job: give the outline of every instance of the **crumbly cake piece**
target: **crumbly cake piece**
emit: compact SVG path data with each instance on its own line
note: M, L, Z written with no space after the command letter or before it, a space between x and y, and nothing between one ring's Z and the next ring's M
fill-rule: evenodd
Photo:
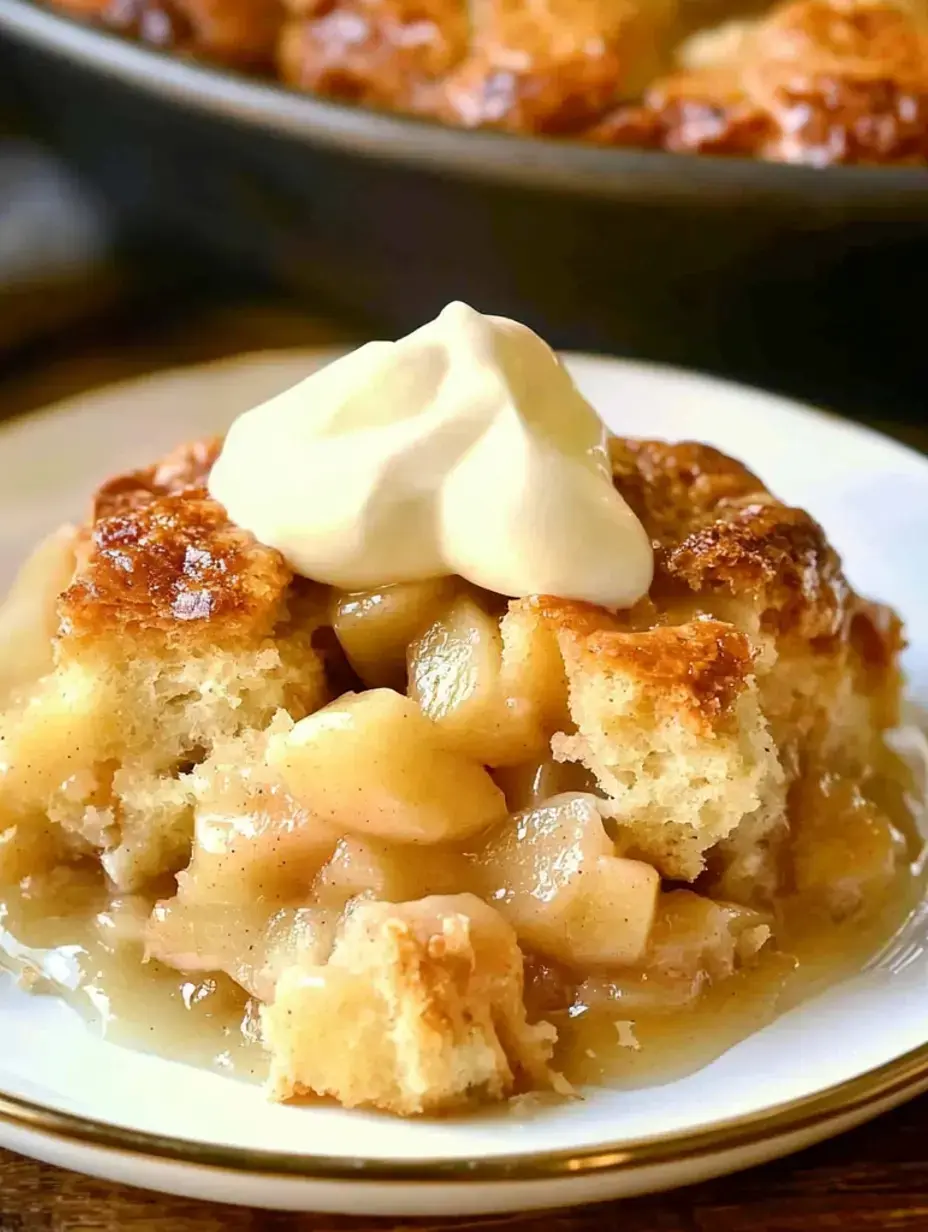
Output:
M784 776L758 694L751 646L746 636L729 625L710 620L634 633L608 631L562 642L570 687L570 707L577 734L555 736L554 751L559 759L580 761L592 770L610 802L609 815L622 826L621 838L632 852L652 861L667 876L692 881L702 872L706 852L736 831L748 818L757 818L762 834L782 820L785 805Z
M328 962L321 966L292 966L281 975L273 1004L261 1011L264 1034L272 1059L269 1089L280 1100L314 1094L334 1096L345 1107L367 1105L403 1115L445 1112L477 1100L500 1100L518 1089L566 1086L548 1066L557 1032L547 1023L527 1024L523 999L523 961L514 932L492 908L471 894L464 894L396 905L376 902L359 905L349 916Z
M592 139L606 144L661 147L673 151L748 155L819 166L838 163L923 164L928 157L928 17L922 7L885 0L787 0L728 45L722 42L720 58L653 82L640 104L621 106L591 131Z
M671 625L695 614L730 622L752 641L760 700L789 778L800 772L811 761L834 760L846 773L858 773L872 762L882 732L897 722L901 683L897 660L903 644L901 622L890 608L861 599L847 583L838 557L818 523L804 511L778 501L746 467L707 445L617 440L611 445L615 483L652 537L656 552L655 580L651 592L652 609L641 612L641 620Z
M554 724L553 748L558 759L579 761L595 774L628 849L656 863L665 876L693 881L704 869L710 851L726 869L728 891L745 894L747 884L770 889L769 844L786 830L786 792L793 781L823 765L849 776L862 776L875 759L882 732L898 720L900 623L890 609L861 600L851 589L821 528L807 513L780 503L746 467L704 444L614 439L611 445L615 484L646 527L655 548L655 577L649 598L618 618L590 605L545 598L513 601L503 622L504 656L528 678Z
M859 789L899 711L901 627L892 611L857 597L817 522L774 498L748 469L706 445L617 439L611 445L615 485L641 520L655 547L655 577L649 596L626 613L540 596L503 603L464 586L424 584L418 618L413 584L403 593L401 620L371 635L402 674L393 625L408 630L410 668L430 653L446 656L408 691L369 687L342 661L336 701L329 701L341 598L293 576L280 556L231 523L205 487L217 442L194 443L152 467L103 485L87 524L53 542L36 566L45 599L61 591L50 648L46 609L18 601L0 619L19 641L34 626L40 645L21 657L37 678L12 681L13 702L0 718L0 877L18 878L45 861L95 854L117 887L161 894L159 876L177 872L177 895L158 905L144 932L149 954L186 971L220 968L261 999L276 1097L317 1093L406 1114L438 1110L558 1082L547 1066L554 1035L545 1024L527 1025L520 944L551 959L534 915L534 942L518 931L524 915L458 891L487 892L482 845L518 860L520 885L550 887L545 869L584 852L556 848L564 826L539 830L536 854L499 841L511 823L500 774L521 769L509 757L496 761L486 742L505 739L532 772L550 756L583 768L582 809L591 826L606 821L586 855L625 869L606 888L632 885L630 861L646 860L670 880L699 881L696 902L714 908L706 891L743 906L718 908L738 916L788 886L851 912L867 885L888 885L899 853L892 825ZM360 671L367 662L358 626L344 650ZM793 822L792 869L782 870L778 845ZM617 933L632 915L624 888L614 916ZM840 834L842 826L861 836L855 864ZM590 931L582 894L576 885L578 929ZM444 694L440 715L428 714L432 686ZM600 933L610 905L605 899L594 904ZM517 879L499 858L504 894ZM619 935L596 954L623 952ZM827 849L847 875L832 877Z
M748 818L757 817L761 834L781 823L785 811L784 776L777 750L761 707L752 646L747 636L729 623L698 619L679 626L629 630L597 608L546 598L514 601L503 622L504 637L535 645L534 663L554 662L549 693L557 693L557 676L563 676L570 721L551 740L557 759L580 762L593 773L608 802L607 815L616 823L622 848L655 864L665 876L692 881L703 871L706 852L733 833Z
M206 492L205 479L217 449L216 441L190 445L151 468L110 481L97 493L89 522L78 532L73 576L58 600L58 628L52 644L53 666L0 717L0 812L23 828L52 819L68 848L100 852L108 874L121 889L134 888L160 873L182 867L190 854L193 798L186 770L219 742L251 727L264 727L280 707L299 717L326 700L323 666L312 640L323 613L316 590L296 583L281 557L229 522L223 510Z

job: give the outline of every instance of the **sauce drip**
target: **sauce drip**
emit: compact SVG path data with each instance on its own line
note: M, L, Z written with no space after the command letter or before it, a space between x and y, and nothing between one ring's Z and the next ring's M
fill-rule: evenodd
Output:
M775 906L775 940L761 949L754 961L720 981L705 980L697 998L688 1000L672 982L664 985L643 976L575 976L528 956L526 994L530 1015L547 1017L560 1031L555 1064L573 1082L631 1087L674 1080L700 1068L786 1010L829 985L859 972L901 931L925 892L918 821L921 793L914 771L904 759L888 753L871 790L905 843L892 882L858 910L839 920L801 896L784 897ZM261 1044L258 1003L224 974L185 976L155 961L143 962L142 925L155 899L171 892L168 885L151 896L111 897L99 868L90 865L33 875L17 885L0 888L0 961L29 989L61 996L112 1042L254 1081L264 1080L268 1062ZM551 776L536 771L520 776L517 789L529 799Z

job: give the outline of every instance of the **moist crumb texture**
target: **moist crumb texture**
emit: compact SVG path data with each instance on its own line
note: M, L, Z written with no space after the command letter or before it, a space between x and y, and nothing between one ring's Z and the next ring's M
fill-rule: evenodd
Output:
M612 439L613 480L654 544L656 574L648 597L623 613L544 595L506 601L452 577L349 595L294 577L281 556L232 523L205 486L219 442L193 442L148 469L112 479L97 492L86 522L52 534L27 563L0 616L7 665L0 675L0 881L20 905L53 901L65 944L76 919L110 921L109 948L145 975L220 980L266 1054L272 1099L328 1098L406 1116L451 1111L534 1092L570 1095L577 1021L604 1018L619 1067L647 1055L652 1024L697 1007L756 971L796 966L790 918L855 928L901 894L907 844L897 822L903 791L887 788L885 733L899 722L901 626L893 611L856 595L822 529L806 512L783 504L747 468L704 444ZM426 87L456 64L466 35L439 6L403 51ZM782 55L830 32L833 60L849 54L843 16L806 27L803 2L777 17ZM357 78L393 56L382 5L357 5ZM307 5L287 20L307 33L348 9ZM482 55L517 33L500 20ZM873 5L873 39L897 46ZM184 6L188 21L206 20L208 7ZM545 31L568 63L574 46ZM594 22L599 5L579 6Z

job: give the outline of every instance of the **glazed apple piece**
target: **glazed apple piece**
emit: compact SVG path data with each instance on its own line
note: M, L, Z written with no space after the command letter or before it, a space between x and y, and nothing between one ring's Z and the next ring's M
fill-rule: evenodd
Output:
M338 920L338 913L310 906L277 907L259 903L248 906L191 902L181 897L157 904L144 929L146 959L156 959L182 972L224 972L249 993L263 1001L272 999L278 978L284 970L298 964L311 965L324 962L331 951Z
M674 890L661 895L646 960L650 969L669 975L697 976L701 971L712 980L727 978L742 963L755 955L771 936L769 917L753 909L716 901L689 890Z
M659 894L647 948L628 972L607 977L592 975L578 988L577 1001L590 1005L618 1005L629 1013L669 1011L693 1002L706 985L726 979L737 970L754 962L772 936L770 916L749 908L716 901L689 890L673 890Z
M157 903L145 930L147 955L183 971L224 971L250 992L260 997L272 995L276 955L291 964L298 949L311 961L323 961L331 945L338 913L320 911L309 904L309 891L316 874L335 849L339 835L310 814L288 795L266 763L267 743L272 733L291 729L292 723L281 715L266 733L250 732L224 744L191 775L195 800L194 841L190 864L177 875L177 893L173 898Z
M578 966L619 966L639 961L647 946L660 885L660 875L648 864L619 856L604 827L598 801L590 795L570 794L555 797L540 807L517 814L492 833L480 851L477 862L484 895L514 927L521 942L539 954Z
M498 620L479 607L471 597L462 596L410 646L408 662L409 694L436 725L448 746L477 762L492 766L514 765L542 755L548 746L540 714L528 698L508 692L502 678L502 639Z
M417 845L412 851L408 845L384 842L373 838L346 837L339 841L332 856L320 871L313 885L312 901L324 907L343 908L351 899L360 897L389 902L400 902L440 894L453 894L472 887L473 873L471 861L458 849L444 845Z
M494 779L504 792L510 811L514 813L536 808L545 803L555 796L573 793L597 794L595 775L577 763L558 762L550 755L542 759L525 762L515 766L497 768L493 773Z
M282 715L264 732L248 732L222 746L190 775L195 799L193 851L188 867L177 875L179 896L190 902L246 907L256 902L280 903L304 900L314 877L334 850L340 835L286 790L275 771L267 764L270 742L294 729L292 722Z
M288 794L319 822L330 824L341 833L405 843L441 843L464 839L490 827L506 814L505 798L484 768L447 747L442 734L411 700L386 688L345 696L268 741L268 766L278 775Z
M441 609L450 604L463 585L459 579L450 577L386 586L376 590L352 593L339 591L334 595L332 618L336 635L353 669L368 688L387 687L401 690L405 687L407 647L436 619Z

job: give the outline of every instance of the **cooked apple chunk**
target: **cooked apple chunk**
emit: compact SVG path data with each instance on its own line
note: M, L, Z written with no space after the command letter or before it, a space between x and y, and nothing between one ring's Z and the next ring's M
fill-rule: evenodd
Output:
M560 641L562 636L578 636L615 627L615 618L604 609L585 603L561 600L543 596L536 596L527 599L511 601L501 621L502 651L502 674L506 690L530 700L548 733L573 730L574 726L568 707L568 681Z
M750 961L770 939L770 917L749 908L713 900L689 890L673 890L661 895L646 958L656 973L669 977L718 980L726 978L740 965Z
M503 647L499 621L480 608L470 597L462 596L439 617L408 650L408 693L440 730L445 743L478 763L493 766L516 765L544 754L550 733L544 731L543 716L528 697L507 691L502 675Z
M399 689L405 688L407 648L435 619L464 587L459 578L448 577L415 582L394 584L371 591L336 593L333 604L333 626L337 637L353 669L367 687L389 687Z
M267 904L239 905L196 903L180 897L157 904L144 928L145 958L154 959L185 973L221 971L262 1002L271 1000L279 976L295 964L311 965L325 962L332 948L338 917L334 912L308 906L271 907Z
M454 846L388 843L378 839L346 837L340 840L331 857L319 872L312 889L312 901L324 906L342 908L355 897L392 902L400 902L440 894L454 894L470 888L473 877L471 861Z
M522 958L512 929L494 910L470 894L399 904L365 903L350 914L328 963L317 967L295 965L282 973L272 1004L261 1011L265 1042L272 1056L269 1089L275 1098L285 1100L313 1094L332 1096L346 1107L368 1105L406 1116L450 1110L477 1099L500 1099L522 1087L537 1089L559 1085L548 1065L556 1034L548 1023L528 1024L524 1007Z
M438 843L467 838L499 821L506 813L505 798L483 767L446 748L437 728L410 699L385 688L346 696L296 724L290 731L273 736L268 745L268 765L278 773L289 795L321 822L330 823L344 833L408 843Z
M316 874L335 849L340 834L288 793L275 770L268 765L268 749L272 740L293 730L293 722L280 712L265 732L248 732L223 744L188 776L194 798L194 840L190 863L177 877L179 895L189 902L247 907L256 902L277 903L305 900Z
M659 873L648 864L619 856L603 825L601 802L589 795L575 794L554 797L543 806L517 814L492 833L478 856L486 897L514 927L520 940L537 953L577 966L625 965L639 961L647 945L660 885Z
M619 1005L630 1013L671 1011L693 1002L707 985L727 979L737 970L751 965L771 939L771 917L749 908L713 900L689 890L673 890L659 895L647 947L639 959L626 973L605 976L593 974L578 988L578 1001L591 1006Z

